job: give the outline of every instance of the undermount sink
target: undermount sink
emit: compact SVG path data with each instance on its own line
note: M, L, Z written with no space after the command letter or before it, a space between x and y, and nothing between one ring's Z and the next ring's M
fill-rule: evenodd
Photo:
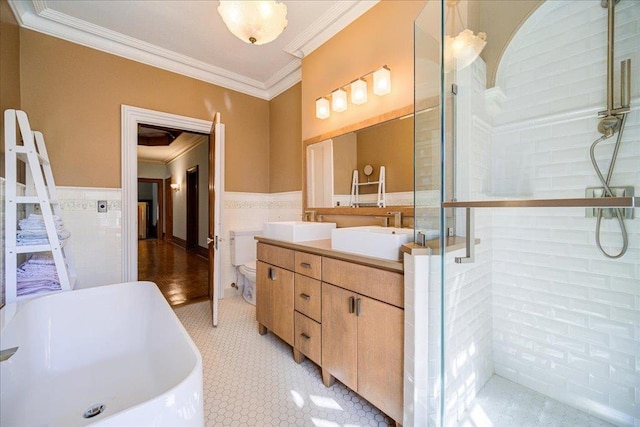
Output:
M331 238L331 230L336 228L336 223L292 221L281 221L277 222L266 222L263 227L263 237L292 242L299 242L303 241L327 239Z
M336 228L331 231L331 241L332 249L357 254L390 260L397 261L401 259L401 254L400 249L402 245L413 241L414 230L405 228L370 226L356 227Z

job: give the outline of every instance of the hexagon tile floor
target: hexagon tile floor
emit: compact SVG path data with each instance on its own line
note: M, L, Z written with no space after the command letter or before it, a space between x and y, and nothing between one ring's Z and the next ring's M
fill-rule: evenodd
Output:
M383 426L394 425L393 421L339 382L329 389L323 385L319 368L307 359L300 365L293 360L291 347L270 333L264 336L258 334L254 308L238 296L220 300L219 327L212 328L209 301L178 307L174 310L201 352L204 370L204 410L206 426L307 426L328 427ZM576 426L603 427L612 425L498 376L493 376L481 391L458 425L462 427L501 427Z
M220 300L219 324L217 328L212 328L209 301L177 307L175 311L199 349L203 360L204 404L205 426L318 426L322 427L345 426L383 426L394 425L393 421L339 382L330 388L323 386L319 367L306 359L301 365L293 361L292 348L270 333L260 337L255 319L255 307L247 304L241 296Z

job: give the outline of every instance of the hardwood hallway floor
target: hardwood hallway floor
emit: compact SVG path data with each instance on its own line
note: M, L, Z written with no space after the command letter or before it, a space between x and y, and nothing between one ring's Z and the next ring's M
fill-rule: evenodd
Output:
M159 288L171 306L200 301L208 298L208 261L192 252L163 240L149 239L138 241L138 280L152 281L157 284Z

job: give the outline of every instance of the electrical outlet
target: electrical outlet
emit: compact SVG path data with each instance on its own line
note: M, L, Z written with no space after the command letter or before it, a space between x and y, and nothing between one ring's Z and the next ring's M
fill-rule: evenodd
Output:
M447 230L448 237L454 237L454 229L451 227L450 226Z
M98 201L97 204L97 209L99 213L106 213L107 211L107 201Z

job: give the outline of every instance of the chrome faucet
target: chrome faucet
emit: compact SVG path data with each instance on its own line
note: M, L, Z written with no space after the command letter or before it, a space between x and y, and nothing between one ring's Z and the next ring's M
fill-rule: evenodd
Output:
M316 220L316 212L315 210L311 210L309 211L304 211L303 218L303 220L313 222L317 221Z
M401 228L402 226L402 212L387 212L387 215L392 216L393 216L394 222L394 227L397 228Z

